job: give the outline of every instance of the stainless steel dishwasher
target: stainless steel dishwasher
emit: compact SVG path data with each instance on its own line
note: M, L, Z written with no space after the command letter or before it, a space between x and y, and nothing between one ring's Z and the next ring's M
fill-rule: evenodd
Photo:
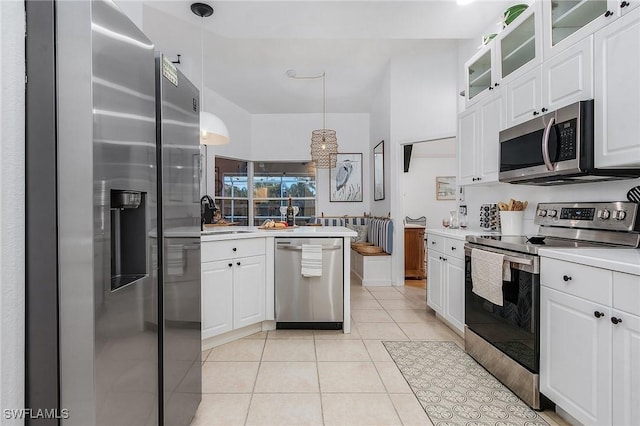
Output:
M304 328L323 329L341 329L343 322L343 273L343 238L275 238L275 305L276 327L282 329ZM302 244L322 245L322 272L320 277L306 277L301 274Z

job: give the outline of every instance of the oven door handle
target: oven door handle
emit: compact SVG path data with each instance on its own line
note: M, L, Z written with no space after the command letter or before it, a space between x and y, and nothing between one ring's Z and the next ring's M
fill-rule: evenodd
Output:
M530 259L514 256L504 255L504 260L509 262L511 263L523 265L528 266L532 266L534 262ZM465 254L471 256L471 248L467 247L465 249Z
M542 142L542 149L543 159L546 167L548 171L554 171L555 167L555 164L551 162L549 151L549 141L551 129L555 122L555 117L551 117L549 122L546 127L544 131Z

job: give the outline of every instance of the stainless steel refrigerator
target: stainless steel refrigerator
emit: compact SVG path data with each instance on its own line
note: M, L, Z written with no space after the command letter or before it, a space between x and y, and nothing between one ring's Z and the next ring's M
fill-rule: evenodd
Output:
M107 425L189 425L201 397L199 153L198 124L199 116L198 91L178 70L156 53L154 44L109 0L86 1L27 1L27 278L27 312L26 407L68 410L56 419L30 419L32 424Z

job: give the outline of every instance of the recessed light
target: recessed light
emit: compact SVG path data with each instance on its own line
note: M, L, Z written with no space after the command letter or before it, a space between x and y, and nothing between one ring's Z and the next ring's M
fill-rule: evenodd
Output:
M471 3L475 0L457 0L457 4L460 5L466 5Z

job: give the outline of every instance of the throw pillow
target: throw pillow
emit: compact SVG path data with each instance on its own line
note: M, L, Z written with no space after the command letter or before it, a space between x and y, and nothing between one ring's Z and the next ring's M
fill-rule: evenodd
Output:
M347 224L346 227L354 231L358 234L356 237L351 237L352 243L359 242L366 242L367 240L368 226L366 225L359 225Z

